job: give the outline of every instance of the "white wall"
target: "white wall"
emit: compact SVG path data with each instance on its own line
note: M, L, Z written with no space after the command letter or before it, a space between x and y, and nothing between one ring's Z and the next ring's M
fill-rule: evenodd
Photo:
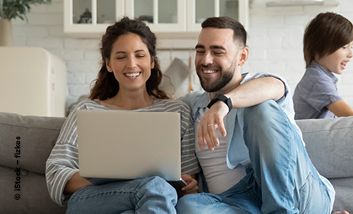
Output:
M304 30L309 21L320 12L330 11L339 13L353 22L353 1L349 0L339 0L339 5L336 7L311 6L299 7L283 7L279 8L273 7L269 8L265 6L265 0L254 0L250 12L249 36L250 58L248 62L248 68L250 72L261 71L274 73L285 77L293 91L297 83L302 76L305 70L305 63L302 50L303 46L302 42ZM353 106L353 62L351 62L344 73L339 77L338 88L340 94Z
M338 0L340 4L336 7L311 6L301 7L267 8L265 5L266 0L253 0L250 10L249 25L249 36L248 45L250 48L250 57L244 71L257 72L269 72L280 75L286 78L293 91L296 84L304 73L304 61L302 51L302 42L303 32L306 25L317 13L327 11L333 11L338 12L348 18L353 22L353 1L349 0ZM78 97L89 93L89 88L90 84L95 77L99 67L99 39L81 39L68 36L63 33L63 0L53 0L50 5L39 5L32 8L31 12L28 16L28 22L19 20L13 20L14 40L15 46L37 46L45 48L65 61L68 68L68 81L69 95L67 99L68 105L76 101ZM348 65L346 72L340 78L338 85L340 94L353 106L353 62ZM166 69L174 57L180 57L187 65L189 57L193 57L193 51L167 50L159 51L162 69Z

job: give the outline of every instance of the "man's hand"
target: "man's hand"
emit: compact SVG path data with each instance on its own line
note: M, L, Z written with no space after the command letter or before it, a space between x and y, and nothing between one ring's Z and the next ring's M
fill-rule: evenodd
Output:
M198 184L198 183L195 178L194 178L191 176L187 174L184 174L180 177L186 182L186 186L182 188L182 194L184 195L193 193L197 193L198 189L199 189Z
M227 135L223 119L228 114L229 110L226 104L220 101L218 101L207 111L205 113L202 118L201 118L197 128L197 139L200 149L203 149L207 146L209 150L214 150L215 147L219 146L219 140L217 134L217 132L221 134L221 136L225 137Z

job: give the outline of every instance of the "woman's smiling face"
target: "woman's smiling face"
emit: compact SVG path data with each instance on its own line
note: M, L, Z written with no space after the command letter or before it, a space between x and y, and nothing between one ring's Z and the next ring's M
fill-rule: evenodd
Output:
M127 33L117 38L113 45L110 58L106 63L107 67L110 72L113 72L116 79L119 83L119 91L124 90L146 90L146 81L150 78L151 74L151 70L154 66L154 62L152 60L146 44L144 43L139 35L132 33Z

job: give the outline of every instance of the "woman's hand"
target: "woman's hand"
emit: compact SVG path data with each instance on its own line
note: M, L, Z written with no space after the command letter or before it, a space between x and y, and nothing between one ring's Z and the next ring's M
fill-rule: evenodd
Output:
M66 184L65 189L65 193L73 193L80 189L85 187L91 185L91 182L85 178L81 176L80 176L79 172L76 172Z
M190 175L186 174L184 174L180 177L186 182L186 186L181 189L182 190L182 194L184 195L193 193L197 193L199 188L198 185L198 184L197 180Z

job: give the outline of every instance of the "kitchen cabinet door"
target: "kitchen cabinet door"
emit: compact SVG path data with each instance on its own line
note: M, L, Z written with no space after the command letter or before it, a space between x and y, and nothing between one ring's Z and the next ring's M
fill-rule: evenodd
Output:
M216 16L228 16L233 18L239 21L243 24L245 28L247 28L248 22L249 0L189 0L187 8L188 9L187 32L197 32L201 30L201 24L207 17Z
M153 32L186 32L186 0L126 0L126 15L135 18L139 18L147 22L149 26Z
M68 33L81 35L86 38L91 34L96 36L104 33L107 27L124 16L132 18L139 18L145 21L150 27L152 31L160 35L164 33L169 38L177 37L179 35L193 35L201 29L201 22L206 18L212 16L229 16L238 19L247 29L249 4L248 0L64 0L64 32Z
M64 0L64 32L69 33L81 35L85 36L90 34L95 35L104 33L107 27L125 15L124 4L124 0Z

